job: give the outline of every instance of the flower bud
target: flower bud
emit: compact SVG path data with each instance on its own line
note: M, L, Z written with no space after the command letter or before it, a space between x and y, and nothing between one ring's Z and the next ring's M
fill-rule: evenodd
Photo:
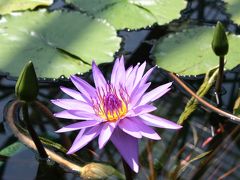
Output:
M124 179L124 176L111 166L109 165L98 163L89 163L82 168L81 173L81 177L84 179L104 179L109 178L113 176L117 177L119 179Z
M219 56L225 56L228 52L229 46L227 37L225 31L224 27L221 22L218 22L215 28L212 42L212 48L216 55Z
M15 88L15 93L18 99L28 102L34 101L35 100L38 93L38 82L33 64L30 60L24 67L21 72L18 78Z

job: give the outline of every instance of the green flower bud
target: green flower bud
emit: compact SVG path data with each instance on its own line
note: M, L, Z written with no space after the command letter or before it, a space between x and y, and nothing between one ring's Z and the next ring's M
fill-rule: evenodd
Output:
M225 56L228 52L229 46L227 37L225 31L224 27L221 22L218 22L215 28L212 42L212 48L214 52L217 56Z
M89 163L82 168L81 173L81 177L84 179L105 179L114 176L118 178L119 179L124 179L124 176L111 166L109 165L98 163Z
M17 81L15 88L15 93L18 99L28 102L30 102L35 100L38 93L38 82L33 64L30 60L24 67L21 72Z

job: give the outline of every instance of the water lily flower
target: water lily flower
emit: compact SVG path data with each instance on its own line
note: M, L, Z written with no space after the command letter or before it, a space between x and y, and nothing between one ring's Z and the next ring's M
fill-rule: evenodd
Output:
M161 140L160 136L156 133L152 127L166 128L171 129L179 129L181 126L163 118L151 114L149 113L157 109L151 103L162 96L170 90L171 82L160 86L148 92L146 92L151 83L147 81L154 68L154 67L150 69L144 74L146 63L132 67L132 66L125 70L124 61L124 57L116 59L112 72L110 81L107 81L104 77L102 73L94 62L92 64L92 70L95 87L94 87L87 82L76 76L71 76L71 80L77 89L78 91L61 86L61 90L74 99L58 99L52 100L52 103L66 110L54 114L56 117L73 119L81 121L64 127L58 130L59 133L71 131L80 130L77 136L67 154L71 154L79 150L89 143L92 140L98 136L98 145L101 150L109 140L111 141L131 168L131 169L138 173L139 168L138 163L138 140L144 137L155 140Z

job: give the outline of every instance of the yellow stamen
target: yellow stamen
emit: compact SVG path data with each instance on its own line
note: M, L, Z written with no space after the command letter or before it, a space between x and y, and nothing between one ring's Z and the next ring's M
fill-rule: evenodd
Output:
M127 107L125 103L122 100L122 107L113 112L107 111L109 112L100 111L98 115L102 118L108 121L113 122L114 122L126 115L127 111ZM101 109L103 108L101 105Z

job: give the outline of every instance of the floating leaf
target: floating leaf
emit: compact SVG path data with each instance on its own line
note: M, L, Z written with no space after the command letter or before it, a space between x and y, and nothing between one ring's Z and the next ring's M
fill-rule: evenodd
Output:
M185 8L186 4L185 0L170 0L172 1L166 0L90 0L92 1L86 0L69 0L66 2L70 2L76 5L82 10L96 17L99 17L105 19L112 24L115 28L120 29L126 29L124 28L135 29L142 28L157 23L161 25L169 22L180 17L180 11Z
M0 14L5 15L3 14L8 14L15 11L18 11L30 9L31 10L39 6L48 6L52 4L53 2L53 0L0 0Z
M231 16L231 18L235 23L240 24L240 10L239 12L240 6L240 1L238 0L224 0L226 3L226 8L227 14L228 12Z
M4 72L8 72L13 76L18 76L23 65L27 63L30 59L33 63L38 77L58 78L62 75L68 76L72 74L87 72L91 67L90 65L93 59L98 63L112 62L114 53L120 48L120 40L117 36L115 29L108 24L92 18L78 12L55 12L51 13L43 12L26 12L17 16L7 16L1 19L0 28L0 51L0 71Z
M218 59L213 52L211 47L211 43L214 29L211 27L197 27L189 29L174 34L170 34L169 36L161 38L155 45L151 52L153 59L155 59L158 66L172 72L183 75L196 75L203 74L218 65ZM240 52L239 47L240 41L240 37L235 35L228 35L229 46L229 51L226 56L227 62L224 68L231 69L235 67L240 63Z

